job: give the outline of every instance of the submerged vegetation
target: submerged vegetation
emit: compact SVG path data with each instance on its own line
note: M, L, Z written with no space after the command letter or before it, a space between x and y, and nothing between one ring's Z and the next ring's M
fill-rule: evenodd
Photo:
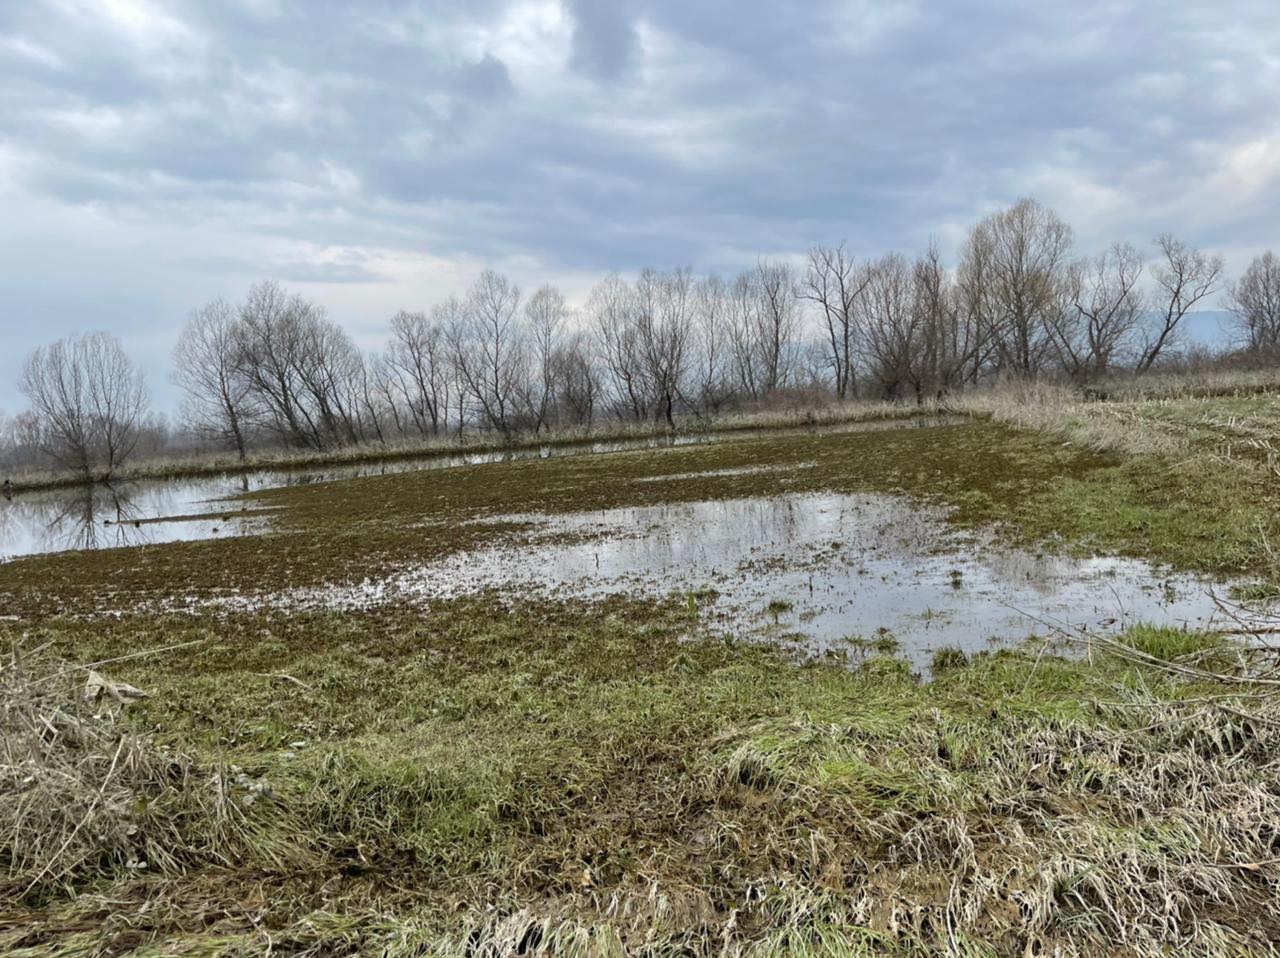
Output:
M1120 552L1186 569L1274 580L1269 545L1276 500L1266 469L1192 441L1174 456L1043 427L1021 430L991 417L929 428L789 433L606 456L510 462L274 490L243 501L274 516L267 535L28 558L0 565L5 749L0 791L0 951L16 955L923 955L1275 954L1280 886L1280 717L1266 648L1154 623L1118 636L978 651L941 646L921 678L874 621L838 655L807 662L775 647L709 636L699 626L700 592L556 601L498 591L423 605L336 612L255 608L252 597L294 587L326 588L526 533L528 514L821 490L894 493L944 505L949 523L1036 548ZM774 595L765 614L782 617L795 597ZM247 601L210 609L205 600L234 596ZM1143 416L1182 416L1153 406Z

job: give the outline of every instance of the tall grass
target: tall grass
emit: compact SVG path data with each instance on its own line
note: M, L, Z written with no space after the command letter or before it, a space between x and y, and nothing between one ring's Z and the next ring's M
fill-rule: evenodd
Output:
M1050 434L1090 449L1175 457L1194 452L1252 463L1265 462L1270 439L1280 428L1280 408L1272 408L1265 397L1280 389L1280 375L1265 372L1171 376L1119 380L1095 395L1058 383L1009 381L986 389L965 392L949 399L946 408L959 414L987 418L1019 428ZM1252 425L1230 411L1231 406L1263 406L1266 412Z

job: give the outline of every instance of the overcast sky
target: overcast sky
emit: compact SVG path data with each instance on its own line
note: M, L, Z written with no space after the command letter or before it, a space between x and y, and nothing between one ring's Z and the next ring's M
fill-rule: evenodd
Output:
M170 406L166 356L190 309L217 294L237 299L253 280L270 276L317 299L367 348L378 344L386 318L398 308L421 308L465 286L486 263L530 286L550 279L577 300L604 271L652 266L726 271L843 238L858 252L918 251L934 236L948 253L977 216L1031 194L1070 220L1084 253L1120 237L1144 244L1163 229L1223 252L1237 272L1255 251L1280 244L1280 4L1273 0L1178 2L766 2L762 0L481 0L409 3L302 0L0 0L0 410L20 406L11 384L29 348L72 331L108 328L147 366L160 405Z

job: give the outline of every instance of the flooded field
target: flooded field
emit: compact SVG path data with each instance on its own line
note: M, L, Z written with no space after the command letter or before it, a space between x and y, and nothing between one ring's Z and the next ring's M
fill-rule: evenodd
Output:
M146 935L146 954L224 953L231 927L240 953L353 953L349 914L406 914L451 936L445 947L406 936L414 953L466 954L474 927L464 911L479 890L514 922L492 953L513 954L556 921L640 916L629 945L646 946L650 918L674 929L670 955L727 927L776 928L779 914L818 915L822 928L731 947L732 955L810 952L834 930L901 915L916 928L945 929L968 905L1008 921L990 954L1027 954L1027 914L1052 915L1053 928L1080 927L1074 889L1150 918L1147 954L1168 951L1167 903L1235 901L1238 955L1276 936L1253 925L1275 899L1277 702L1252 676L1273 683L1275 611L1258 607L1252 637L1214 630L1214 590L1273 585L1270 544L1280 540L1273 482L1223 481L1224 465L1126 456L973 419L937 426L783 431L663 449L523 450L498 463L471 456L145 485L77 501L76 494L21 495L4 505L11 551L82 547L0 563L0 639L50 721L29 723L31 750L67 741L69 760L28 808L59 810L69 768L88 768L78 740L45 734L99 694L105 732L95 768L137 768L149 775L119 801L122 849L109 870L78 881L72 898L17 901L0 920L0 953L44 954L50 942L104 926L122 930L97 951L122 953ZM171 907L150 907L159 887L210 916L201 941ZM73 833L105 792L92 780L64 826ZM1083 948L1061 953L1104 954L1117 937L1107 925ZM359 953L384 954L390 933L380 924ZM564 935L545 940L561 945L623 942ZM946 952L942 939L904 951ZM192 848L170 871L165 855ZM151 844L132 844L140 820Z
M653 448L688 446L771 434L763 429L725 433L711 433L449 453L365 462L339 463L304 469L278 469L190 478L122 482L18 493L8 500L0 499L0 562L21 556L72 550L112 548L250 534L269 528L269 517L260 512L250 516L251 507L236 497L263 490L500 462L563 458ZM895 420L845 424L805 430L811 433L867 432L894 428L935 426L950 420L931 417L914 420Z
M710 628L727 636L777 642L810 656L858 657L873 649L899 649L919 665L938 647L956 647L972 652L1058 629L1118 632L1138 621L1190 627L1209 626L1216 611L1210 582L1193 576L1164 573L1146 562L1112 557L1073 558L996 546L985 535L960 533L947 524L945 509L890 495L844 495L811 493L623 508L563 515L511 514L498 520L530 524L529 532L498 536L493 544L345 588L299 590L270 600L287 607L357 610L390 604L423 603L493 590L513 597L594 598L618 595L682 597Z
M320 584L279 589L266 580L231 590L200 591L144 603L148 608L313 609L348 611L427 604L486 593L517 599L677 598L706 630L729 638L774 643L807 657L860 658L874 651L898 650L919 665L944 646L972 652L1059 630L1120 631L1138 622L1203 629L1215 622L1214 582L1187 573L1174 574L1146 561L1103 555L1082 558L1052 547L1016 549L989 525L963 527L951 521L950 508L907 494L821 490L821 463L805 456L722 465L720 456L695 458L704 467L651 472L629 464L609 485L608 507L548 511L434 512L404 526L402 535L427 547L460 536L460 544L426 559L368 563L353 577L330 570ZM411 474L424 473L423 495L440 487L427 473L480 465L493 468L493 481L530 466L527 460L594 455L605 474L623 460L605 455L664 445L691 446L714 441L715 435L478 452L293 471L275 471L27 493L0 505L0 556L249 536L269 531L290 500L255 500L253 493L286 487L328 496L338 511L344 507L343 481L379 476L417 483ZM777 443L817 434L819 453L843 434L948 424L938 419L771 433ZM689 490L732 482L763 483L769 494L689 495ZM449 482L488 484L479 475L454 472Z

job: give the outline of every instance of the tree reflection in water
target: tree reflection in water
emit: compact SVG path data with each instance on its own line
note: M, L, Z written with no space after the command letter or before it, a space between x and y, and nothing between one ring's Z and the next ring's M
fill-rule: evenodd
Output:
M101 484L15 494L10 501L0 498L0 561L24 555L70 550L103 549L209 537L222 534L235 534L248 528L243 521L214 514L226 508L216 498L247 488L248 481L237 476L233 482L222 481L216 489L208 483L172 484L159 483Z
M15 496L0 503L0 539L12 554L106 548L139 544L150 540L143 513L127 487L101 484Z

